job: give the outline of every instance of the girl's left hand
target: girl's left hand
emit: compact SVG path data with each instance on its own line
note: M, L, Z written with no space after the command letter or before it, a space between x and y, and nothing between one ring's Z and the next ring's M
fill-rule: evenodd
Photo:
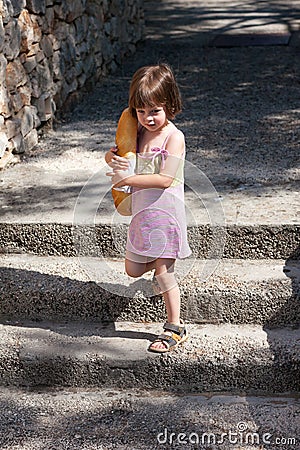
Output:
M106 175L111 177L111 180L113 187L121 187L127 185L126 180L128 178L128 174L123 170L119 170L115 171L106 173Z

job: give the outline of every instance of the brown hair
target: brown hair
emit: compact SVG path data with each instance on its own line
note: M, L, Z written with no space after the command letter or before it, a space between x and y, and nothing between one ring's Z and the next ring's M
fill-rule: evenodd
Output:
M166 64L159 64L159 65L140 67L134 74L130 85L129 96L129 108L133 116L136 117L136 109L148 106L160 105L165 107L167 117L172 119L182 110L181 96L171 68Z

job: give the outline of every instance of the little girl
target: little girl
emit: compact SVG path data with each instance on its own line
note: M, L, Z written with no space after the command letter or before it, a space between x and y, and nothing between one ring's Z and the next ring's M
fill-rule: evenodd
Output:
M132 186L132 218L129 228L126 249L125 270L130 277L138 277L149 271L154 269L154 280L163 296L166 305L167 321L164 326L164 331L150 345L148 350L161 353L171 350L187 339L186 327L180 317L180 292L174 274L175 259L188 257L191 253L187 240L187 230L184 203L184 182L183 173L185 153L185 139L183 134L171 121L181 110L181 97L172 71L167 64L141 67L133 76L130 87L129 100L129 108L132 115L138 119L139 127L138 132L136 173L128 177L125 170L128 166L127 159L116 155L117 148L110 149L105 156L106 161L114 171L109 173L114 187Z

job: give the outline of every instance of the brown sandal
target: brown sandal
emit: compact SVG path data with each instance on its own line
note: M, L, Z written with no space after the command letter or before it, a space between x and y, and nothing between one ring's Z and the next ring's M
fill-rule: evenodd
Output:
M166 333L161 334L149 345L148 350L149 351L157 353L165 353L170 351L178 347L178 345L186 341L188 337L187 330L182 320L181 325L177 325L169 323L165 323L163 327L164 331L168 331L172 332L172 335L164 334ZM159 342L165 344L165 348L153 348L153 344Z

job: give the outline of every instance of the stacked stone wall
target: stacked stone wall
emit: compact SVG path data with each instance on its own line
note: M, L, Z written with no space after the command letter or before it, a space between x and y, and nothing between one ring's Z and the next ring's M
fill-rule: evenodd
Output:
M36 145L38 141L38 129L54 117L56 112L60 110L72 93L77 92L89 82L93 82L117 68L125 55L134 52L136 44L142 38L143 26L143 0L0 0L0 167L9 161L12 154L22 153Z

